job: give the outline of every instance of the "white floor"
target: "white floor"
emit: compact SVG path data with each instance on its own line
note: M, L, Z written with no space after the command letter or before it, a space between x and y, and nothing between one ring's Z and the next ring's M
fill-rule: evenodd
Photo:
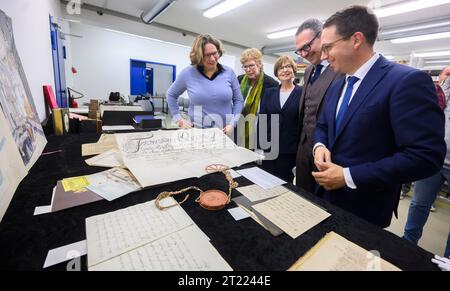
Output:
M427 222L425 226L421 240L419 242L419 246L432 253L442 256L444 253L450 227L450 208L448 204L441 202L437 202L436 204L437 212L431 212ZM399 210L399 216L398 220L394 217L391 225L387 230L401 237L402 237L408 213L411 197L407 197L400 201Z

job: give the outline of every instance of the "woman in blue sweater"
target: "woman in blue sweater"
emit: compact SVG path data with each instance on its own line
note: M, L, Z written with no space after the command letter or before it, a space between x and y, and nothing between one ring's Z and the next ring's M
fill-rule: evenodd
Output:
M215 127L222 128L227 135L232 132L243 106L243 98L237 78L235 74L231 68L219 64L219 60L224 52L222 44L220 41L209 35L200 35L195 40L190 54L191 66L183 70L169 89L167 95L167 100L173 120L177 123L180 128L208 128ZM187 90L190 102L188 113L190 120L186 120L181 117L178 107L177 100Z

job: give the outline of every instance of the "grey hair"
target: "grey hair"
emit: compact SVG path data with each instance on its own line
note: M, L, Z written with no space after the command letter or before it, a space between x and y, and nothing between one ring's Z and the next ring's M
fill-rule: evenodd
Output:
M297 36L304 31L308 29L312 30L315 34L316 34L320 33L323 29L323 22L318 19L316 19L312 18L312 19L305 20L298 29L296 33L296 37Z

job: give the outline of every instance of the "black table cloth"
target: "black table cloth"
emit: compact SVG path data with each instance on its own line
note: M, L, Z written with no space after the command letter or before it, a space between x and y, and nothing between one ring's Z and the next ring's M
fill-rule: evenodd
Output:
M48 136L48 144L44 152L59 152L41 156L19 187L0 225L0 270L43 270L44 261L49 250L86 239L85 226L85 218L110 212L152 200L162 191L176 191L189 186L196 186L205 191L209 189L220 189L227 192L228 183L222 174L213 174L202 177L180 181L130 194L111 202L105 200L69 209L55 213L33 216L35 207L49 205L56 182L65 178L93 174L106 169L87 166L81 156L81 144L96 142L100 136L96 134L79 134L63 136ZM199 193L192 192L191 197L182 207L206 235L210 238L213 245L235 271L278 271L287 269L329 232L333 231L366 249L378 251L383 258L403 270L440 270L431 262L432 254L384 230L291 185L286 186L307 199L325 208L332 216L323 222L294 240L286 234L275 237L251 219L236 222L227 210L209 211L202 208L194 201ZM235 179L241 186L252 185L247 179L242 177ZM67 263L62 263L47 270L66 270ZM87 270L85 255L81 261L82 270ZM233 198L241 194L234 189ZM233 202L227 208L237 207ZM183 199L185 195L180 195L177 200Z

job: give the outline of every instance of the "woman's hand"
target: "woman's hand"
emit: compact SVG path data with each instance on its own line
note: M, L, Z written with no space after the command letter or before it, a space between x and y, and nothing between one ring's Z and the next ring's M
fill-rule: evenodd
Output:
M227 135L232 135L230 134L234 131L234 127L231 125L227 125L224 129L223 127L223 132Z
M184 129L189 129L193 128L192 123L189 121L184 119L180 119L177 123L178 127Z

